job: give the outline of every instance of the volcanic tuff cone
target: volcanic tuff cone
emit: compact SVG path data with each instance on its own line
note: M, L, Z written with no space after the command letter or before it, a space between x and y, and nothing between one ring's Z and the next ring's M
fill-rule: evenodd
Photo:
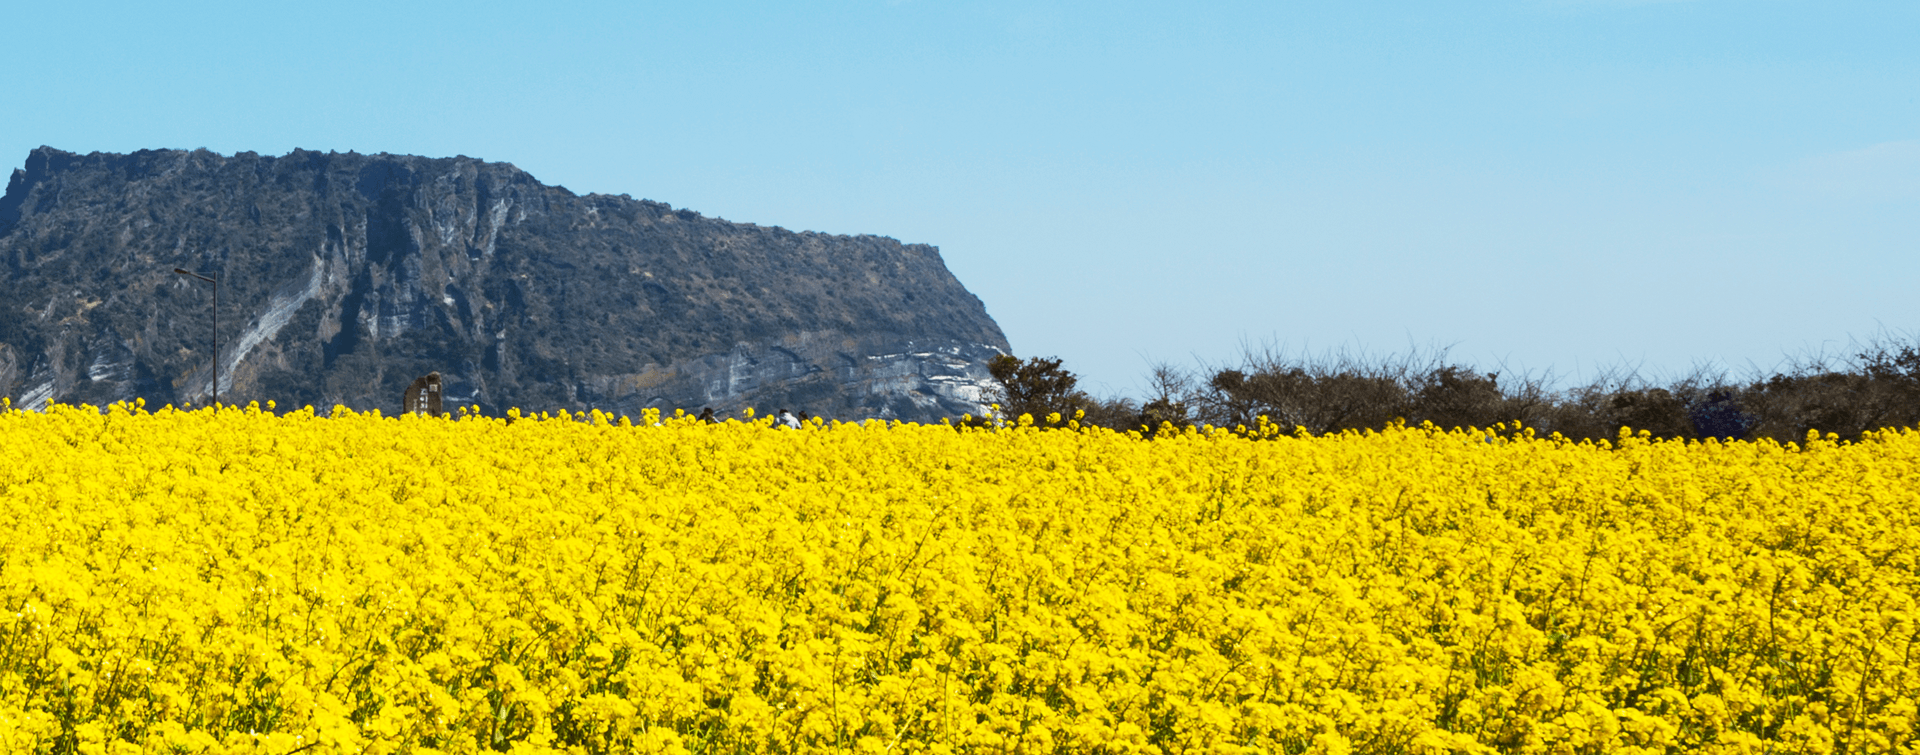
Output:
M219 397L224 404L263 401L397 411L408 383L434 370L442 375L446 408L601 409L636 415L641 408L790 408L838 418L880 417L925 420L979 410L988 358L1009 348L997 324L945 267L936 248L872 236L837 236L734 223L627 196L577 195L506 164L470 159L298 151L282 157L171 150L79 155L41 147L12 176L0 205L0 393L21 407L145 398L149 404L205 401L212 387L209 285L172 272L176 266L219 278Z

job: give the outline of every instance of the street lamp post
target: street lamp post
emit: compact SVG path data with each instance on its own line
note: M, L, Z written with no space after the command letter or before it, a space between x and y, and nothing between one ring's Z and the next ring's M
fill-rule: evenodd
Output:
M212 366L212 404L216 413L218 409L218 355L217 310L218 284L215 277L190 271L175 267L173 273L189 276L212 284L212 321L213 343Z

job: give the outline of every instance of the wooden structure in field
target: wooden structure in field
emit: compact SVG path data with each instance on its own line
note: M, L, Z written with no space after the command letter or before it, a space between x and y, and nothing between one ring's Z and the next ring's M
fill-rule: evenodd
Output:
M415 380L406 390L403 400L403 412L434 417L443 416L440 374L436 371Z

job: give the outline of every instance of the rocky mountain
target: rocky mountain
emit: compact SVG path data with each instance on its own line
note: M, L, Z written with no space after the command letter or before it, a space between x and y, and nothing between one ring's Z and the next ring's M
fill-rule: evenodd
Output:
M1009 349L1003 334L976 298L947 270L936 248L881 237L825 235L730 222L628 196L577 195L506 164L470 159L298 151L281 157L172 150L80 155L41 147L11 176L0 209L0 392L22 408L143 398L151 405L207 402L212 392L213 286L173 271L179 267L217 279L218 385L221 403L274 400L284 407L341 405L396 412L407 384L433 370L442 374L447 409L470 405L486 412L598 408L636 416L642 408L791 409L829 417L927 420L979 410L990 357Z

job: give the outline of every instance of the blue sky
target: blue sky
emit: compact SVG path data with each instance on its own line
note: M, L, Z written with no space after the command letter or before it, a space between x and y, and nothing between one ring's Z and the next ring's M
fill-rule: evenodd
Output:
M76 152L197 147L278 155L297 148L473 157L514 163L550 185L659 200L730 220L932 244L1002 326L1018 355L1060 355L1095 393L1139 395L1150 362L1226 364L1248 344L1383 353L1450 344L1454 358L1492 369L1548 371L1575 381L1604 366L1632 365L1655 377L1710 363L1746 370L1886 331L1920 330L1920 3L1769 0L1243 3L845 1L806 3L333 3L302 10L266 4L7 3L0 11L9 75L0 80L0 166L17 167L41 143Z

